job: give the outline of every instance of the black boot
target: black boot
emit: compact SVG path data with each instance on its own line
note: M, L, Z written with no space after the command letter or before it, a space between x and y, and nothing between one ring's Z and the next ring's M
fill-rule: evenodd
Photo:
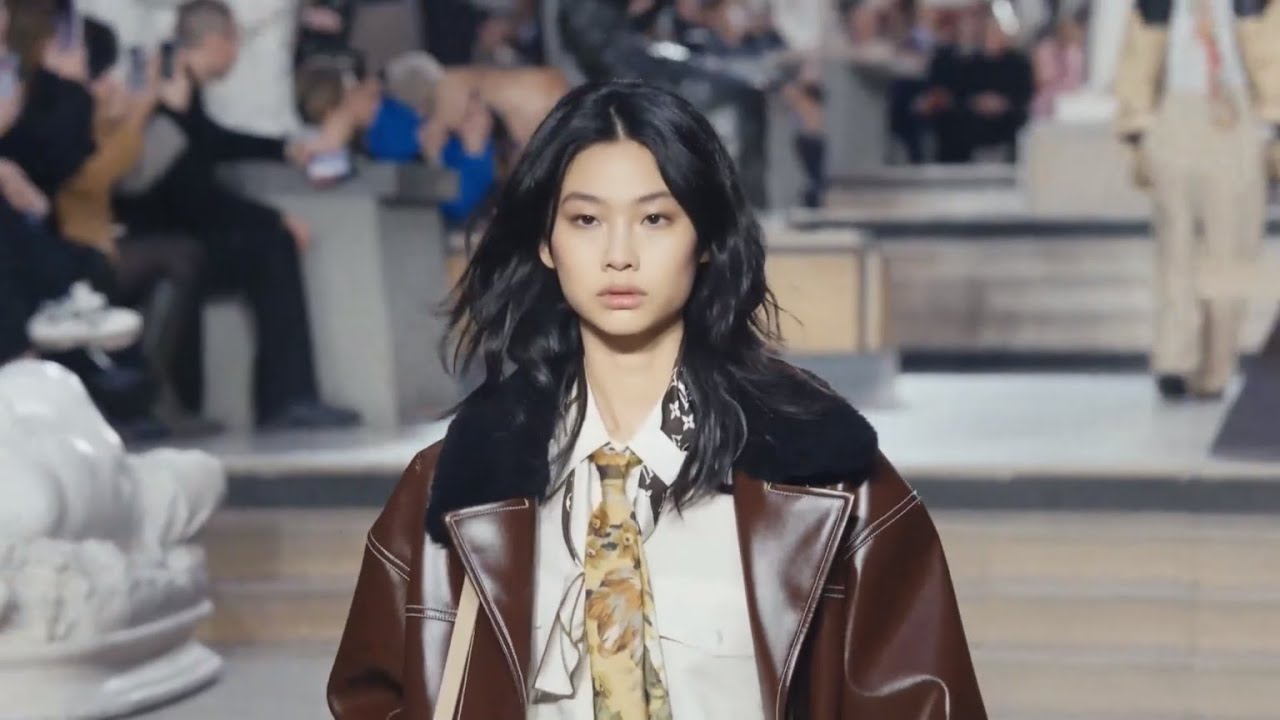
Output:
M1180 400L1185 398L1188 393L1188 388L1186 380L1183 377L1175 375L1161 375L1157 377L1157 387L1162 397L1166 400Z

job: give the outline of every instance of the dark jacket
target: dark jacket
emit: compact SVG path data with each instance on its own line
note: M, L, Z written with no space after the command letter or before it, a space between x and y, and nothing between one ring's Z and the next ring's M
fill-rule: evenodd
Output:
M767 719L982 720L986 718L941 544L924 505L878 451L874 430L844 402L827 402L821 415L800 420L774 416L739 398L748 422L748 439L736 463L732 487L762 701ZM537 506L549 483L547 448L556 408L518 374L464 405L443 441L421 452L412 462L368 536L363 566L327 691L333 716L344 720L431 719L464 573L476 585L482 607L461 699L459 720L513 720L526 717L532 648ZM808 382L784 378L789 393L821 393ZM795 371L784 366L778 371L795 379Z
M9 130L0 136L0 157L8 158L21 167L35 185L52 200L66 181L78 172L95 150L92 126L94 111L92 98L82 84L61 77L41 67L29 79L29 91L21 113Z

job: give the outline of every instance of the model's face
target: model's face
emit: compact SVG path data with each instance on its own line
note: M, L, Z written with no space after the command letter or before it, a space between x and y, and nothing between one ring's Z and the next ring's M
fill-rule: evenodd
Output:
M583 322L583 330L609 341L634 345L662 335L680 323L682 311L690 296L697 268L696 235L692 221L670 193L651 151L630 139L597 144L580 152L567 168L557 205L551 239L540 247L541 260L557 274L564 296Z

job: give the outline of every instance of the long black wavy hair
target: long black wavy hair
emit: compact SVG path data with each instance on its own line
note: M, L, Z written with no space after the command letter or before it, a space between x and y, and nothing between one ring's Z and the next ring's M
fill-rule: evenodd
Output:
M679 364L697 417L698 430L672 494L678 507L721 488L748 435L744 404L751 403L753 411L806 417L820 408L799 406L795 393L780 392L778 306L765 281L765 251L761 228L746 200L731 159L709 122L685 98L633 80L580 85L565 96L537 129L497 197L494 210L449 301L445 361L456 376L483 368L483 382L473 394L486 393L515 368L540 392L562 404L561 418L570 413L571 438L581 429L586 403L565 404L564 398L586 398L579 319L563 295L556 274L539 260L539 245L550 238L566 168L581 150L597 143L628 139L646 146L655 157L665 183L696 228L696 255L708 259L699 265L683 317L685 328ZM561 464L570 448L565 447L552 466ZM787 371L792 388L797 376Z

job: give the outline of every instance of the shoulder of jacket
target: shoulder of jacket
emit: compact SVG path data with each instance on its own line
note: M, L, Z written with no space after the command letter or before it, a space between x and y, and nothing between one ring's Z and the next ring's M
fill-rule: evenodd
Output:
M427 500L442 445L441 440L418 452L410 462L393 490L382 511L369 530L367 540L368 547L385 562L407 577L410 562L417 545L425 540L424 524Z
M919 508L922 512L924 507L917 492L897 471L881 453L877 459L870 478L853 491L867 494L862 503L866 507L865 520L855 531L851 539L852 549L856 550L864 546L913 510Z

